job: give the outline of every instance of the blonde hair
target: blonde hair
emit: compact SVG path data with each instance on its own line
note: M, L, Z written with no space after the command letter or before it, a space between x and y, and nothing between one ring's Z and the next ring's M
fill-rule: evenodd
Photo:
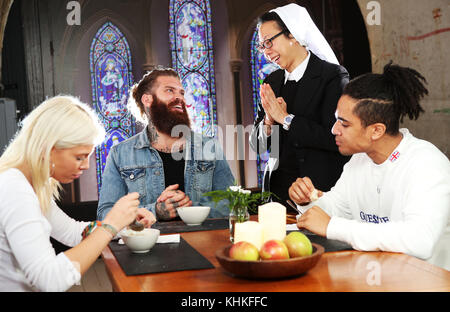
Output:
M59 199L60 183L51 177L50 153L53 148L60 149L72 148L81 145L98 145L104 140L105 131L96 114L89 106L72 96L62 95L48 99L37 107L21 122L20 129L0 158L0 172L25 164L30 170L33 188L38 198L41 209L45 214L49 209L52 199Z

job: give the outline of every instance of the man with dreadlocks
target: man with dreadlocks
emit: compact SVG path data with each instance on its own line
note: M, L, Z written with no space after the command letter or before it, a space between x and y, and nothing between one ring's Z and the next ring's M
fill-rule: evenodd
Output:
M311 231L328 238L345 241L356 250L401 252L426 260L450 271L450 163L447 157L429 142L416 138L406 129L398 129L404 115L416 120L423 109L418 101L429 92L424 86L425 78L415 70L391 64L385 66L383 74L366 74L353 80L346 86L338 103L336 114L337 120L332 130L341 155L353 155L350 161L345 165L341 176L334 187L328 192L314 191L314 181L307 177L299 178L289 187L289 197L305 212L298 220L297 226ZM319 199L311 203L312 192L319 194Z

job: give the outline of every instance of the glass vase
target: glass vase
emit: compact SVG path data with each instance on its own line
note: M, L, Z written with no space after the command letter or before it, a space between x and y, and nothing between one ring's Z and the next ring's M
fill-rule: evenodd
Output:
M229 218L230 237L230 241L234 244L235 224L237 223L241 223L249 220L250 219L250 215L248 211L248 209L245 205L245 207L236 207L230 211Z

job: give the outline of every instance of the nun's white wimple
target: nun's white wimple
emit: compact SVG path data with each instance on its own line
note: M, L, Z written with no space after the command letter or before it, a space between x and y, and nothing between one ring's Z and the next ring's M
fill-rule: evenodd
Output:
M271 10L271 12L276 12L283 21L293 36L301 45L305 46L316 55L323 60L336 64L340 64L339 63L332 49L320 31L312 20L306 9L296 4L293 3Z

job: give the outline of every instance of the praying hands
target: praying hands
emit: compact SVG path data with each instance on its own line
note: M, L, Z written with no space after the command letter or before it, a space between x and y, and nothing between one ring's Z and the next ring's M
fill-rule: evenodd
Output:
M283 125L284 118L288 115L287 110L287 105L283 98L281 97L276 98L274 93L272 89L269 84L265 83L261 85L260 90L261 103L263 107L266 114L266 119L269 123L267 124L272 124L276 122Z

